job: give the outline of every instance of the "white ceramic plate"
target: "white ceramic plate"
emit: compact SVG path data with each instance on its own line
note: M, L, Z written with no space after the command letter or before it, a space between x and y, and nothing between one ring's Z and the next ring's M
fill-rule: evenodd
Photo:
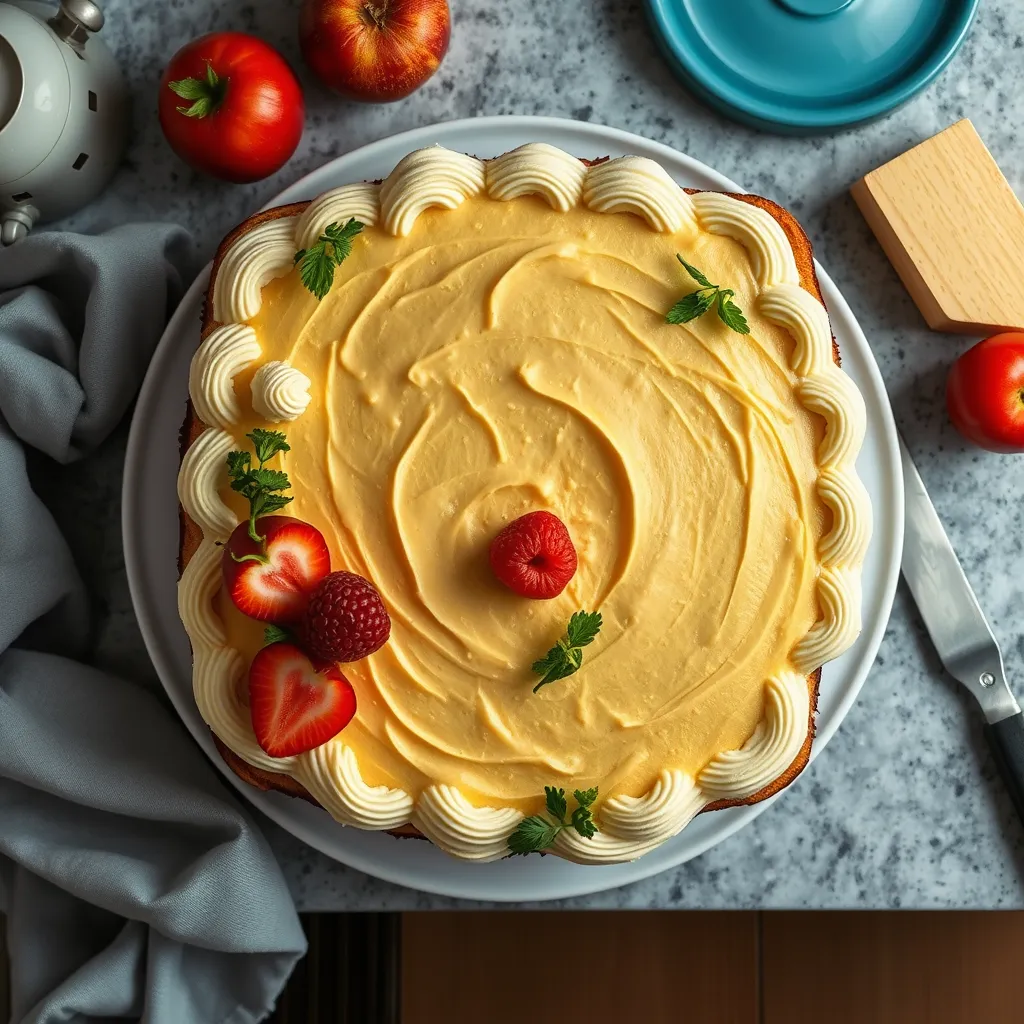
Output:
M205 270L192 286L167 327L145 379L132 426L124 478L123 523L126 564L132 596L147 647L170 698L193 735L230 782L271 819L326 855L382 879L438 894L485 900L517 901L555 899L599 891L643 879L695 857L751 821L769 802L701 815L676 838L632 864L584 868L553 857L517 858L487 865L465 864L422 841L399 840L338 825L321 809L277 793L265 794L241 782L221 761L192 698L190 646L176 611L177 554L179 537L175 483L179 460L178 437L185 410L189 361L199 341L200 309L209 274ZM889 615L897 579L903 534L903 492L895 427L882 379L864 336L845 301L821 267L816 268L846 369L865 396L869 432L857 467L875 506L875 532L863 573L864 630L855 647L823 670L813 758L820 754L852 704L875 657ZM407 152L435 143L482 157L496 156L526 142L543 141L585 158L638 154L658 160L683 186L742 192L740 186L708 167L665 146L619 130L567 120L533 117L491 117L450 122L403 133L339 157L282 192L269 206L307 199L343 183L383 178Z

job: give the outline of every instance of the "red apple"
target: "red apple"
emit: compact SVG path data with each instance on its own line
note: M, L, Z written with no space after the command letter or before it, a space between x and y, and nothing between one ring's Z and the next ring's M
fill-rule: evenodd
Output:
M300 16L300 42L305 62L325 85L348 97L364 101L387 102L405 97L418 88L435 72L448 47L450 32L450 14L447 0L304 0Z

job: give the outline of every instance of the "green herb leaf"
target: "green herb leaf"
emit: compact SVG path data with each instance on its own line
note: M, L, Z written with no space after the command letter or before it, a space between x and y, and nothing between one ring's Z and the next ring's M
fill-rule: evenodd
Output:
M530 670L542 677L540 681L533 689L534 694L544 686L574 674L581 666L583 657L582 648L593 641L602 625L601 613L578 611L570 619L566 633L544 656L533 663Z
M531 816L523 819L509 837L508 842L508 848L513 855L524 855L546 849L552 845L555 839L564 826L557 824L553 824L543 817L539 816Z
M290 633L286 630L276 625L270 625L264 629L264 645L268 645L290 639Z
M571 818L571 824L575 831L585 838L590 839L596 834L598 830L596 824L593 820L591 810L587 807L577 807L574 811Z
M564 790L545 786L546 803L547 811L560 822L564 824L565 816L567 812L567 803Z
M260 536L256 529L256 522L259 517L278 510L293 500L291 496L278 493L291 487L287 473L280 470L266 469L264 464L277 454L291 450L283 433L256 428L246 436L253 444L258 465L254 468L252 464L252 456L248 451L238 450L229 452L226 459L231 488L249 501L250 508L248 533L251 539L261 545L262 554L245 555L243 560L266 561L265 538Z
M300 275L303 286L312 293L320 300L324 298L332 286L335 264L332 258L323 247L318 244L307 251L300 262Z
M227 458L229 477L233 480L238 477L247 472L251 464L251 456L249 452L240 450L236 450L228 453Z
M262 516L269 515L283 508L288 504L293 501L293 496L286 495L261 493L257 498L258 506L256 513L257 518Z
M328 225L325 229L322 237L327 239L334 248L336 263L341 264L351 253L354 238L362 231L364 225L352 218L345 225L340 227L335 223Z
M574 795L580 805L574 809L568 823L565 818L567 806L563 789L545 786L546 806L548 814L557 820L553 821L543 815L534 815L522 819L509 837L507 843L509 851L514 855L525 855L532 852L539 852L551 847L562 830L572 827L583 838L591 839L598 831L589 806L597 799L597 788L581 792L577 790ZM586 798L586 803L578 801L581 796Z
M253 469L249 468L243 472L231 477L231 488L251 501L261 496L266 497L281 497L270 493L287 489L291 485L287 476L283 471L260 468Z
M596 801L598 794L598 788L594 787L585 791L575 790L572 795L579 805L585 807L589 807Z
M583 647L593 642L601 628L603 619L600 612L592 612L578 611L572 615L568 624L566 636L570 647Z
M731 299L732 292L727 290L719 293L718 298L718 316L731 330L743 335L751 333L749 326L742 311Z
M678 261L686 270L690 277L704 288L717 288L718 286L711 283L702 272L688 263L677 252L676 257Z
M280 452L287 452L291 450L283 432L277 431L271 431L256 427L250 434L246 435L253 443L257 460L262 464L266 462L276 454Z
M701 289L685 296L673 305L666 316L666 322L677 325L687 323L703 315L711 306L714 302L717 294L714 289Z
M294 261L299 267L300 277L304 286L320 300L326 296L332 286L335 268L350 255L353 241L363 228L363 224L352 218L343 226L333 223L327 226L314 244L305 249L301 249L295 254Z
M280 470L258 468L250 471L249 477L259 489L270 491L277 491L286 489L290 486L287 474Z
M550 649L544 657L534 662L531 668L534 673L543 677L534 689L534 693L543 686L573 674L580 667L571 661L567 649L560 643Z
M750 334L749 326L742 311L732 300L735 293L732 289L724 289L710 281L702 272L688 263L677 253L676 258L689 274L702 288L686 295L674 304L666 315L666 322L677 325L687 323L704 315L715 304L719 318L732 330L741 334Z

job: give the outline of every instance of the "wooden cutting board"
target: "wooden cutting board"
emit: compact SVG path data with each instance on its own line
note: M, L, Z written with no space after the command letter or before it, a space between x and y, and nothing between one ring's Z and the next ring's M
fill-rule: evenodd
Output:
M1024 209L969 119L964 119L866 175L853 186L850 192L928 324L937 331L987 335L1003 329L1024 329Z

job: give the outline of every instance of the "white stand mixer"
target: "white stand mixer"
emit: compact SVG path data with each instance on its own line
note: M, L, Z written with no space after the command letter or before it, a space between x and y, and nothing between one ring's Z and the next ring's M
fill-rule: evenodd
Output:
M84 206L100 192L117 168L127 140L128 114L126 88L116 61L102 41L93 37L104 25L102 10L91 0L61 0L59 9L31 0L0 4L0 241L7 246L25 237L37 221L61 218Z

